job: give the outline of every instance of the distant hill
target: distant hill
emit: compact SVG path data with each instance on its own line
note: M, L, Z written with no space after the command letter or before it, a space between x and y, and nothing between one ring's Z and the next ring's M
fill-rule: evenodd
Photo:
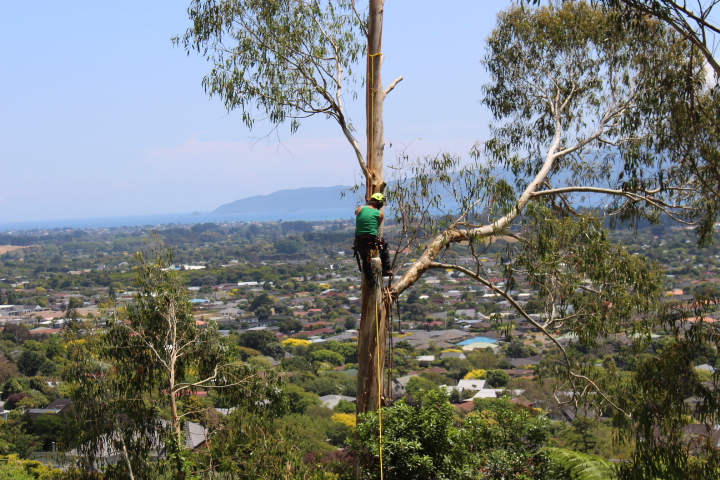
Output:
M349 211L359 204L355 195L347 191L352 187L344 186L334 186L332 187L315 187L281 190L268 195L253 196L222 205L211 213L216 214L235 214L265 212L291 212L313 210L319 210L331 208L342 208L347 207ZM340 195L343 191L347 192L345 196Z

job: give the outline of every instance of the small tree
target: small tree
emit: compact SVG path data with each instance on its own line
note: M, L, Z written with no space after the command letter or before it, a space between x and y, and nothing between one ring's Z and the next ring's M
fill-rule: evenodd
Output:
M463 378L466 379L483 379L485 378L487 374L487 370L481 369L474 369L467 373Z
M278 357L282 355L284 351L277 336L271 331L265 330L257 330L243 333L238 338L238 344L242 347L248 348L262 352L264 355L269 356Z
M513 339L508 343L506 351L506 355L511 358L523 358L528 357L528 349L521 340L517 339Z
M290 320L285 320L278 323L279 329L281 333L288 334L296 333L302 329L302 322L296 319L288 319Z
M403 399L397 402L392 408L382 408L382 440L378 437L380 416L375 413L367 413L361 417L363 421L357 425L357 439L354 447L357 453L366 457L363 463L363 478L374 479L387 478L426 480L441 478L465 478L462 474L468 466L466 445L460 443L461 436L457 428L453 423L454 407L449 403L445 393L434 390L420 395L419 404L412 406ZM382 454L384 472L380 472L379 461Z
M678 32L689 43L696 49L699 50L716 75L720 75L720 63L715 57L714 40L720 32L720 26L717 21L717 17L713 9L719 4L715 1L705 2L700 1L694 2L667 0L603 0L609 5L621 8L624 15L623 20L631 25L640 26L643 18L649 15L659 19Z
M280 391L273 383L272 377L259 378L254 369L247 364L235 361L231 346L219 335L216 325L210 324L207 329L200 329L196 324L186 292L178 275L168 267L172 264L172 253L154 238L147 251L136 254L138 265L135 280L136 293L134 305L112 312L107 331L92 333L86 338L71 341L69 347L73 362L65 378L71 382L70 391L76 405L76 443L86 468L93 468L106 445L111 445L125 461L108 469L108 475L144 479L154 467L147 458L151 450L164 448L168 455L175 478L184 478L190 470L183 451L185 434L183 428L185 414L180 411L178 398L202 391L212 391L225 403L254 406L279 398ZM169 413L167 421L160 414L160 408L167 408Z
M48 360L46 358L41 352L35 351L23 350L17 360L17 368L19 372L29 377L35 376L42 367Z
M438 386L431 380L427 378L419 376L415 376L410 378L407 384L406 389L406 393L411 396L416 397L421 396L423 392L434 390L438 390Z
M496 370L491 370L486 373L485 378L489 386L493 388L505 387L510 380L509 374L503 370L495 369Z

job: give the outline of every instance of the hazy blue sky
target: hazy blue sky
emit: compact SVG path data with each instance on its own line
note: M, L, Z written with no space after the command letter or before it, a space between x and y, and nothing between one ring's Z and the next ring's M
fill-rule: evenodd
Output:
M213 210L221 204L254 195L271 193L280 189L354 184L359 174L355 157L335 124L320 118L305 122L293 137L282 127L279 136L254 141L270 132L270 126L260 124L251 132L244 127L239 112L227 114L220 100L207 98L200 83L210 67L204 59L172 46L170 38L188 29L187 0L73 0L66 2L43 0L28 2L0 0L3 14L0 49L0 222ZM427 0L386 0L384 84L402 74L406 79L389 95L386 104L386 139L393 144L388 157L407 145L409 154L422 155L442 150L462 154L485 135L489 117L479 104L486 78L479 62L484 53L484 41L494 25L496 13L509 1L450 0L440 3ZM353 110L356 124L364 131L361 98Z

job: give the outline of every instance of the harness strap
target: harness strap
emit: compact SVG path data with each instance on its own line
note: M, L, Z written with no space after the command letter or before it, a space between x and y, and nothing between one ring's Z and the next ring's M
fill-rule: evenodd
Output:
M352 250L353 250L355 259L356 259L359 271L362 272L362 265L361 261L360 254L357 247L353 245Z

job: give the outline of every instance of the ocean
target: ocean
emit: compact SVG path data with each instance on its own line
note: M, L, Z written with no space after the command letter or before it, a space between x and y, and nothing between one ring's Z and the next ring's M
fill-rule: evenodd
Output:
M104 217L76 219L0 222L0 232L50 229L59 228L71 228L75 229L146 226L156 226L172 224L183 224L270 221L295 221L299 220L310 221L350 219L354 218L354 212L347 208L335 208L331 209L320 209L293 211L247 213L237 214L187 213L138 215L130 216Z

